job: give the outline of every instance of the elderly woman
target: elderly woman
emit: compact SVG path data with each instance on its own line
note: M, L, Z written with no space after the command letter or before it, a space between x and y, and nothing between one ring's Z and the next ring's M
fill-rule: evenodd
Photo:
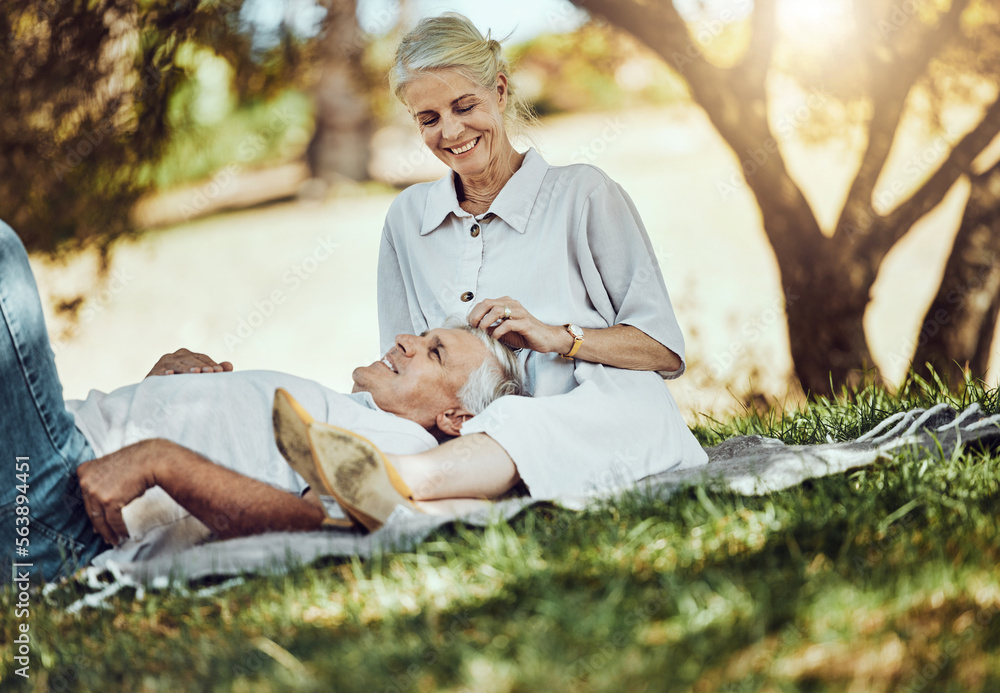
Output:
M530 117L515 91L501 45L456 13L422 20L401 42L390 76L391 88L412 115L427 147L452 170L444 179L407 188L392 204L383 228L378 271L379 322L386 368L392 371L397 334L421 333L456 313L467 315L469 323L518 348L531 397L503 396L461 427L461 436L419 455L384 455L364 441L314 444L327 457L316 461L333 483L325 491L368 528L379 527L393 508L415 509L409 501L498 497L522 482L531 496L542 498L607 490L658 472L703 464L707 457L686 426L662 378L677 378L685 371L683 339L648 238L635 207L623 189L599 169L589 165L551 166L533 149L519 154L507 134ZM357 454L367 455L367 464L358 464Z
M621 187L598 168L588 165L551 166L533 149L520 154L512 145L507 132L525 121L528 111L518 98L500 45L458 13L423 19L400 43L390 77L391 89L411 113L428 149L452 170L439 181L411 186L399 195L388 212L381 241L378 275L378 306L383 352L393 347L396 333L419 333L456 312L468 312L468 321L521 351L531 397L503 397L464 425L461 437L418 456L387 457L418 500L461 497L497 497L522 480L531 496L544 497L606 489L666 470L703 464L707 457L686 426L662 378L678 378L685 370L683 339L646 232L633 203Z

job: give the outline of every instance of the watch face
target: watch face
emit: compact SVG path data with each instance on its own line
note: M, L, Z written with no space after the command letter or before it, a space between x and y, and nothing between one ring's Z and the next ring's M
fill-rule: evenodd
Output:
M566 326L568 331L573 335L575 339L582 339L584 335L582 329L578 326L574 324L569 324Z

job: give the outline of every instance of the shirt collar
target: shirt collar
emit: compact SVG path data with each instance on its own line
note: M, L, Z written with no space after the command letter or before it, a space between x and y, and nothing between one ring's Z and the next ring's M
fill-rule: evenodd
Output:
M490 207L489 212L499 217L521 234L525 233L530 214L549 166L533 147L526 152L521 166L508 181ZM459 205L455 188L454 172L450 173L432 184L427 197L420 234L426 235L440 227L442 222L453 212L457 216L470 216Z
M383 411L374 401L370 393L366 391L362 391L358 392L345 394L350 398L360 405L376 411Z

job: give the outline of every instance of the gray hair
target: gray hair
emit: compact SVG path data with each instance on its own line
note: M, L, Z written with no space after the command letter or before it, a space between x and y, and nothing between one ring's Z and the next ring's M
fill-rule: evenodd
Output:
M463 407L473 415L481 413L490 403L504 395L526 395L523 370L514 352L500 341L491 337L483 330L471 326L463 318L456 316L449 316L441 326L446 329L463 329L479 339L487 349L489 356L469 376L456 395Z
M405 105L404 91L409 82L425 73L437 70L453 69L484 89L492 92L497 86L497 76L502 73L507 79L507 104L503 115L507 129L513 134L521 134L525 127L536 120L528 103L515 89L509 64L503 55L501 43L493 38L488 30L485 37L469 19L459 13L450 12L423 19L403 38L397 50L393 66L389 72L390 90Z

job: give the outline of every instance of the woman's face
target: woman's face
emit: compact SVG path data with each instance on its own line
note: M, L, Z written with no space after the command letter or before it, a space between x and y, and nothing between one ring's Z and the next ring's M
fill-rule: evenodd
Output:
M507 100L507 79L501 74L495 91L486 90L457 71L446 69L425 73L409 83L404 90L405 100L419 127L424 143L439 159L462 177L483 175L488 170L491 161L499 162L501 153L510 146L505 133L502 114Z

